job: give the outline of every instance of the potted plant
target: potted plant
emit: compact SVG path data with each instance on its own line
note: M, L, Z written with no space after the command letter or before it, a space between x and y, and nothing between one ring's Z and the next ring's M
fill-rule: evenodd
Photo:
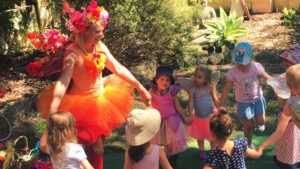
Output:
M221 48L224 44L228 49L232 50L235 46L235 43L242 37L248 34L248 28L244 27L241 26L241 25L243 21L243 17L241 17L237 18L236 13L231 13L227 16L226 12L221 8L220 9L220 19L212 21L209 21L205 23L204 24L205 27L212 32L207 38L208 38L213 46L209 45L211 46L205 47L203 48L204 50L209 49L208 52L212 52L212 48L214 47L214 49L216 53L220 53L222 52L222 48Z

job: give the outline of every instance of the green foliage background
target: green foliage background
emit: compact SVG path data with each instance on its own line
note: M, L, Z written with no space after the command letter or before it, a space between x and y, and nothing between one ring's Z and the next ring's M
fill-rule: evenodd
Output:
M145 0L112 0L108 1L101 1L100 4L104 6L109 10L111 17L105 32L106 36L104 40L115 57L124 64L128 66L145 61L152 61L159 64L167 64L172 65L175 67L187 67L186 63L182 59L184 56L192 53L193 49L189 47L190 37L191 30L196 18L200 17L201 5L198 3L189 4L187 0L157 0L153 1ZM89 1L84 2L78 0L71 3L76 6L77 10L81 6L85 6Z

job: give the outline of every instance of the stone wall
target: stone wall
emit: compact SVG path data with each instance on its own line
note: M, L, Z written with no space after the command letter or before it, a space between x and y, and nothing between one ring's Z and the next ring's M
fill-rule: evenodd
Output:
M276 11L281 10L285 7L290 8L296 8L299 6L300 0L245 0L246 3L250 10L252 10L259 13L262 12L270 12L270 8L272 8L272 11ZM230 10L231 4L231 0L208 0L208 4L216 9L217 9L220 7L221 7L227 10ZM263 1L263 5L262 3Z

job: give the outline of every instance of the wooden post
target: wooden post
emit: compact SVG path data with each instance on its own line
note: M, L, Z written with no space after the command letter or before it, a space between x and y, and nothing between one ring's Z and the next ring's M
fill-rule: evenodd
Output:
M252 9L254 13L271 13L273 10L273 0L252 0Z

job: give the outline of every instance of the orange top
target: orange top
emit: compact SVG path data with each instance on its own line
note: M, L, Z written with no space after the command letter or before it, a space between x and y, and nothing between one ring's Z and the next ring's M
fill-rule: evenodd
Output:
M69 92L73 94L77 94L78 93L83 94L87 94L94 93L94 95L98 95L100 90L99 89L103 88L102 75L102 71L104 68L106 60L106 56L102 51L98 51L95 53L102 53L98 56L101 58L101 63L97 64L96 59L98 58L94 59L93 57L94 53L88 56L79 57L81 56L76 56L76 62L73 69L72 81L71 88Z

